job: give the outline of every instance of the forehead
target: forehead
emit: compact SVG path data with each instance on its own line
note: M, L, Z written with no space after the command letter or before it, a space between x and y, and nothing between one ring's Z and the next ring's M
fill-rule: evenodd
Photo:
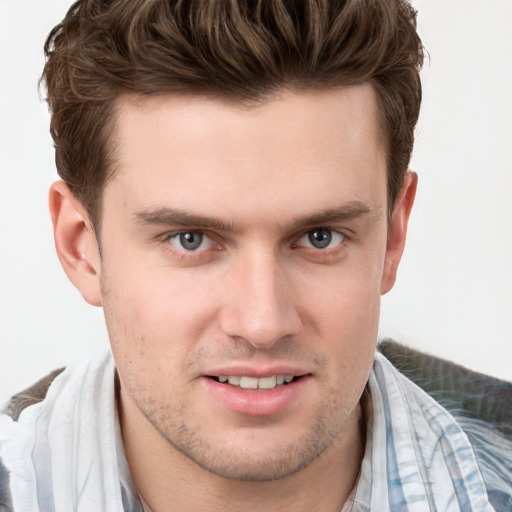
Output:
M118 157L114 176L105 189L105 209L109 208L108 195L113 195L136 208L167 206L178 207L209 215L252 215L264 204L276 212L288 211L290 216L302 216L307 209L315 210L321 204L325 207L337 207L343 201L385 202L386 188L385 156L380 134L375 93L369 84L330 90L299 92L284 91L265 102L250 106L230 103L215 99L191 96L165 95L140 100L129 96L120 97L117 107L116 137L118 145Z

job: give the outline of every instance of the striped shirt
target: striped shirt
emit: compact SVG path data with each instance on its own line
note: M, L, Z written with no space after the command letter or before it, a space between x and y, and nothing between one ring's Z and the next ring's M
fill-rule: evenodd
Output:
M366 447L358 482L341 512L414 512L437 511L487 512L495 510L489 501L487 489L472 446L465 433L452 416L434 400L392 366L384 356L377 352L367 388L368 392L362 402L367 420L367 434Z
M115 367L110 352L73 363L53 381L44 400L25 409L17 422L6 415L0 415L0 503L18 512L58 512L63 510L125 512L143 512L125 457L116 410L114 383ZM357 484L341 512L417 512L440 511L485 512L494 510L505 512L508 508L511 487L510 444L501 446L502 458L492 455L486 465L476 459L475 452L464 431L448 412L393 367L381 354L377 353L366 391L362 400L367 426L366 448ZM488 498L489 482L484 480L480 464L491 482L501 508L491 506Z

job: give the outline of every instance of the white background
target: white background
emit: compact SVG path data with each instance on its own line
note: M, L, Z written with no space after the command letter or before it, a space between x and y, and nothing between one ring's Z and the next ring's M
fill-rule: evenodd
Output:
M419 191L410 226L408 244L395 289L383 299L381 335L394 336L401 342L512 381L512 0L418 0L414 3L419 10L419 30L430 55L423 72L424 101L412 166L419 174ZM89 347L107 343L101 310L88 306L67 280L54 253L47 203L47 187L56 178L46 105L38 98L37 81L43 65L42 45L47 33L62 17L71 0L0 0L0 402Z

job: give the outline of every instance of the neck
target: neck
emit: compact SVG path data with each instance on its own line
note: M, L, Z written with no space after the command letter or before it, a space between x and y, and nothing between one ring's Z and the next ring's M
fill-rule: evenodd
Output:
M228 508L266 512L293 510L297 512L315 510L339 512L356 482L364 450L364 432L361 406L355 409L327 448L311 464L289 477L269 482L257 482L230 480L208 472L173 447L144 417L131 414L130 409L125 408L121 399L120 415L121 427L126 454L134 482L146 512L162 512L168 510L169 503L173 504L172 509L177 512L193 510L199 512L205 511L212 512L223 511Z

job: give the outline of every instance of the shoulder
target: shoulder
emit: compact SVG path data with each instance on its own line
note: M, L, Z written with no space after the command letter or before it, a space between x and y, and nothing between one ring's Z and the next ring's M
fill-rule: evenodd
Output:
M12 396L5 407L2 413L6 414L11 417L14 421L18 421L21 412L27 407L39 403L45 398L49 388L54 379L66 369L64 368L60 368L51 372L29 387L22 391Z
M42 510L53 510L49 501L44 501L44 507L38 500L68 500L71 491L67 483L72 474L75 488L88 489L88 494L81 493L74 501L84 503L103 495L101 488L112 480L102 478L104 473L114 477L117 470L117 454L118 438L115 390L115 367L110 351L106 349L78 356L63 369L55 370L28 388L12 397L0 417L0 497L0 512L12 510L11 501L17 509L30 509L28 504L37 503ZM85 465L91 470L84 473L78 470ZM116 505L119 500L117 494L112 497ZM101 475L91 481L90 474ZM121 510L113 506L108 510Z
M9 474L1 459L0 460L0 512L13 512L11 496L9 486Z
M63 372L65 368L61 368L53 371L26 389L12 396L4 408L1 412L17 422L22 411L29 406L34 405L44 400L51 384L58 375ZM11 495L9 485L9 472L0 458L0 512L13 512Z
M454 421L464 432L471 444L491 502L496 510L512 510L512 383L473 371L449 361L420 352L390 340L385 340L379 344L378 349L397 370L434 399L450 413Z
M512 437L512 383L473 371L450 361L424 353L390 340L384 340L378 346L378 350L391 362L393 366L454 415L479 419L500 431L506 436Z

